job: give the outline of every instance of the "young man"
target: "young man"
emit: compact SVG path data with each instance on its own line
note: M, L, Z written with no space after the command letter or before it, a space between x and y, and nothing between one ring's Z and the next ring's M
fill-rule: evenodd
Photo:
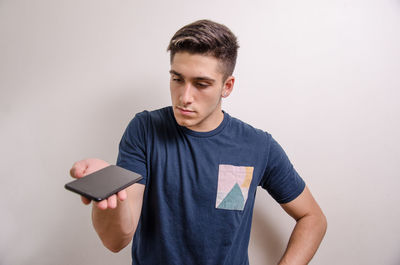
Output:
M128 126L121 140L117 164L142 175L143 180L101 202L93 204L92 211L93 224L104 245L115 253L129 244L133 236L132 251L133 264L248 264L247 252L256 190L259 185L267 190L286 212L297 221L280 264L308 264L316 251L326 231L326 219L304 182L296 172L281 147L269 134L232 117L221 110L221 99L229 96L232 91L235 79L232 75L235 65L238 46L236 38L226 26L207 20L201 20L183 27L171 39L168 49L171 53L170 85L172 106L157 110L137 114ZM87 159L74 164L71 170L71 176L78 178L107 166L107 162L97 159ZM85 204L91 203L87 199L81 198Z

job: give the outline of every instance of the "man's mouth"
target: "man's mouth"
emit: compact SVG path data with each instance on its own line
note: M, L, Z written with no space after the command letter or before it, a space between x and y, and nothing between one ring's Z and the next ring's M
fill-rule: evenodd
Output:
M191 114L195 113L195 111L185 108L177 106L176 109L178 109L181 114L186 115L191 115Z

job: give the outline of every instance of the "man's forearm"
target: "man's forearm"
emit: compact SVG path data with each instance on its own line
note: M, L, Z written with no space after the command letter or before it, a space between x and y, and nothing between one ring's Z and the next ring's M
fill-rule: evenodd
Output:
M314 255L318 248L325 234L327 227L327 222L325 217L321 212L321 215L313 216L314 215L305 216L297 221L296 225L292 233L286 250L279 264L280 265L299 265L308 264Z
M118 196L114 195L105 200L95 204L93 204L92 211L92 219L93 225L104 245L110 250L114 252L117 252L124 248L132 239L137 227L140 218L145 186L141 184L134 184L125 189L126 193L122 191L118 193Z
M92 219L93 225L97 233L105 246L113 252L117 252L124 248L131 240L136 228L135 221L132 214L131 209L129 206L128 201L119 201L118 206L114 209L110 209L102 210L95 206L93 206L92 211Z

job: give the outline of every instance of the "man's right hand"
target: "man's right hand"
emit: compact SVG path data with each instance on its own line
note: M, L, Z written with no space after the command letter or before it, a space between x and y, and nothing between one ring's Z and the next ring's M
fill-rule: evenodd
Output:
M91 158L89 159L85 159L74 163L70 171L70 175L75 178L81 178L87 175L111 165L107 162L99 159ZM123 201L127 198L127 194L126 189L119 191L116 195L111 196L105 200L98 202L93 202L100 210L105 210L109 208L113 209L117 208L118 200ZM81 196L81 200L86 205L91 203L91 200L85 197Z
M92 219L94 228L105 246L113 252L117 252L119 251L129 244L136 230L141 213L145 185L136 183L104 200L99 202L93 202L92 213ZM109 166L108 162L98 159L86 159L74 163L70 171L71 176L75 178L81 178L89 174ZM81 197L84 204L91 204L90 200L84 197Z

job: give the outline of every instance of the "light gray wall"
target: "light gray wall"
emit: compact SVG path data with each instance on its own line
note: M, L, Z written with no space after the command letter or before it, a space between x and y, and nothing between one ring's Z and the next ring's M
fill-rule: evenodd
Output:
M0 265L42 264L130 264L129 248L118 254L109 253L100 243L91 225L90 208L81 204L77 196L64 190L63 185L70 180L67 172L74 161L87 157L99 157L115 163L118 142L126 125L136 112L158 108L169 104L168 72L169 68L168 55L165 50L169 39L178 28L199 18L208 18L227 24L237 35L241 45L236 72L235 92L224 102L223 108L232 115L270 132L281 143L299 172L305 180L328 217L329 225L328 233L312 263L330 265L379 264L400 265L399 201L400 136L400 2L396 0L283 1L275 0L251 1L171 1L41 0L0 0L0 120L1 172ZM252 264L274 264L283 252L294 223L263 190L258 190L249 254Z

